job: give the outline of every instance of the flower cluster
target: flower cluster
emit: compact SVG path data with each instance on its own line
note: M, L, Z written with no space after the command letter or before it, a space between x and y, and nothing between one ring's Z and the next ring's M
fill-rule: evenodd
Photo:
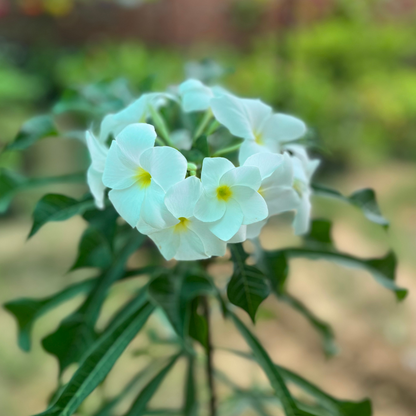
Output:
M107 196L121 217L130 225L153 240L166 259L193 260L225 255L227 244L257 237L269 217L288 211L294 211L293 227L296 235L308 231L311 207L310 200L310 180L320 161L309 159L306 149L298 141L306 132L306 125L300 120L288 115L273 112L271 107L256 99L240 98L219 87L209 87L194 79L189 79L171 92L145 94L119 113L107 115L102 121L99 136L87 131L86 138L92 162L88 171L88 183L98 208L104 208L106 187L110 189ZM226 157L205 157L199 165L188 162L183 153L190 150L199 136L206 134L210 143L210 138L228 130L228 134L243 141L227 149L238 151L238 166ZM158 138L154 125L161 131L165 125L159 110L169 104L179 106L184 117L196 112L206 112L195 136L185 129L176 130L162 139ZM220 148L215 154L224 155L229 151Z

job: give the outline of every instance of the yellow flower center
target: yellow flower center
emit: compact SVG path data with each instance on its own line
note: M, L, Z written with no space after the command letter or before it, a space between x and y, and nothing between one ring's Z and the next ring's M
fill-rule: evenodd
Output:
M178 217L179 223L174 226L174 232L176 233L180 233L186 231L188 227L189 221L190 220L184 217L180 217L179 219Z
M231 198L232 194L232 192L231 188L227 185L222 185L217 188L217 198L226 202L227 201Z
M296 179L295 179L293 183L293 187L294 189L300 197L302 197L304 190L304 185L300 180Z
M263 139L263 137L261 133L254 132L255 140L256 143L260 145L263 145L264 144Z
M264 192L263 188L260 187L257 192L263 197L264 197Z
M152 178L149 172L145 171L142 167L138 168L138 169L135 177L138 185L142 188L147 188L151 183L151 178Z

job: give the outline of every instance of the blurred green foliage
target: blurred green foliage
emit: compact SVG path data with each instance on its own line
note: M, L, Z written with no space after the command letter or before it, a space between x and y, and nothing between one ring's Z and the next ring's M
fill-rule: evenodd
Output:
M184 76L184 62L210 56L228 69L227 74L220 82L241 95L260 97L281 111L292 113L306 120L315 138L329 150L328 161L342 160L345 166L382 163L388 158L414 158L416 154L416 140L413 133L416 129L416 44L414 40L416 33L416 25L404 22L391 23L349 18L335 14L332 18L306 25L299 24L277 34L259 37L247 50L238 50L225 46L196 49L185 54L177 49L150 48L134 42L108 42L92 43L77 51L48 49L35 50L26 56L25 63L13 66L12 59L0 58L0 106L8 115L1 120L2 142L10 141L16 128L16 119L23 119L28 111L37 112L48 107L69 88L94 82L124 77L138 94L150 89L163 90L171 84L180 82Z

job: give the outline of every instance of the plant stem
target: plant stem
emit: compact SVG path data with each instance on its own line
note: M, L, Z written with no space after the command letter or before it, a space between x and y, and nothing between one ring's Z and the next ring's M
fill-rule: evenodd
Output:
M212 341L211 338L210 312L208 300L205 295L202 299L203 313L207 323L207 330L206 365L206 369L208 385L210 396L210 416L217 416L217 401L215 392L214 381L213 355Z
M232 146L227 147L219 150L213 154L213 157L215 157L233 152L238 150L241 146L243 142L241 142Z
M201 135L207 126L213 115L211 110L209 108L204 115L199 125L198 126L196 131L193 137L193 141L196 141Z

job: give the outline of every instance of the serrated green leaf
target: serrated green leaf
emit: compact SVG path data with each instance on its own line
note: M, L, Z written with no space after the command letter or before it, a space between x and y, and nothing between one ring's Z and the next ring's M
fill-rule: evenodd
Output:
M128 345L142 328L153 311L154 307L146 301L146 292L143 292L133 300L136 306L134 313L127 315L119 325L104 333L93 345L75 373L69 382L65 387L57 401L47 410L36 416L70 416L75 413L79 406L89 395L105 378Z
M94 227L89 227L84 231L79 245L77 258L70 271L86 267L96 267L102 269L108 268L111 264L113 259L113 255L110 243L100 230Z
M230 313L235 325L251 349L255 359L265 373L276 395L281 403L286 416L307 416L308 413L300 410L297 406L295 401L286 385L282 375L278 367L276 367L263 347L258 340L235 314Z
M78 200L59 194L47 194L39 200L33 213L33 225L28 238L32 237L40 228L48 222L55 221L64 221L76 215L84 213L88 209L92 208L94 205L94 201L89 197Z
M0 214L6 212L11 202L17 193L46 185L57 183L72 183L85 181L85 172L52 177L34 178L28 179L14 172L13 172L2 169L0 171Z
M351 196L347 197L343 195L338 191L319 184L312 184L312 187L314 194L332 198L335 198L353 205L360 209L368 220L386 228L389 226L389 222L382 216L380 209L378 205L375 193L372 189L364 189L354 192Z
M198 413L197 387L196 383L195 374L195 357L191 355L188 355L187 360L188 360L187 373L186 377L184 399L185 397L184 409L184 413L183 411L184 416L196 416Z
M241 244L236 244L229 246L231 247L232 259L234 263L234 272L227 288L227 294L231 303L247 311L254 324L256 312L260 304L267 298L270 293L270 289L266 277L262 271L255 267L246 264L247 255L244 250Z
M146 409L147 405L167 375L174 365L181 354L178 354L173 357L165 367L145 386L124 416L140 416L144 414Z
M132 233L129 239L117 255L113 264L100 278L96 280L94 287L82 305L62 322L56 331L45 338L42 343L45 350L50 353L56 356L59 362L60 373L71 364L79 361L97 337L94 328L107 293L113 283L123 277L125 265L130 256L144 241L146 238L135 230L131 230Z
M31 346L31 330L36 320L55 307L81 293L88 292L93 286L95 282L95 279L90 279L77 283L76 283L49 297L42 299L36 299L24 298L11 301L4 304L5 309L15 316L19 326L18 343L20 348L25 351L29 351Z
M5 150L22 150L26 149L35 143L39 140L44 138L58 135L58 132L52 117L48 115L41 115L33 118L24 123L22 127L18 133L14 141L6 146Z

